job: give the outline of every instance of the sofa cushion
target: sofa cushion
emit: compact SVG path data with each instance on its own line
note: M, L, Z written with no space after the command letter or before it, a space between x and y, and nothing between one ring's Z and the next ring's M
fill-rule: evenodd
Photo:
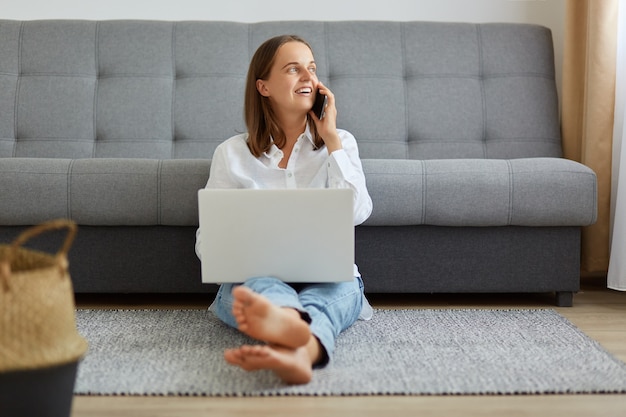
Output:
M81 159L77 160L59 159L10 158L0 160L0 189L4 190L0 201L0 225L21 225L36 224L53 218L62 217L71 219L82 225L114 226L181 225L197 225L197 190L204 187L208 178L210 166L210 160L159 160L137 159Z
M596 177L594 172L586 166L573 161L557 158L527 158L508 160L486 160L474 159L413 161L381 160L364 160L363 164L368 186L374 205L372 216L363 224L373 226L412 225L465 226L580 226L593 224L597 218Z
M70 172L71 160L65 159L9 158L2 158L0 162L0 224L9 226L18 225L30 225L56 218L63 218L68 216L69 201L68 182Z

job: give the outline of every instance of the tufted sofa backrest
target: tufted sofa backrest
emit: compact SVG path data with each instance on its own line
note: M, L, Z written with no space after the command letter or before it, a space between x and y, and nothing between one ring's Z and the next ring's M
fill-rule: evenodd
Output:
M251 56L259 44L276 34L295 33L312 44L321 80L328 84L337 97L338 125L356 135L362 158L417 159L478 158L513 158L562 155L552 41L549 29L534 25L404 22L270 22L250 24L226 22L81 21L5 21L0 21L0 157L189 159L211 157L216 145L231 136L245 131L242 114L245 77Z

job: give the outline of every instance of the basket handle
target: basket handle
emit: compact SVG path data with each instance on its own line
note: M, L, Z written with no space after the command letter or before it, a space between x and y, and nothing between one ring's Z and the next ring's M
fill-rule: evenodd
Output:
M39 235L44 232L52 230L56 230L64 228L68 228L68 233L62 246L56 254L56 258L61 268L67 270L68 266L67 255L75 237L77 232L77 227L76 223L70 220L62 219L58 219L43 223L28 229L23 232L14 240L10 246L6 257L0 263L0 281L1 287L5 290L9 290L8 283L8 279L11 275L11 263L18 248L32 238Z
M68 229L68 233L63 244L55 256L60 257L66 257L77 233L77 227L76 223L70 220L62 219L58 219L56 220L48 221L28 229L23 232L15 239L11 245L11 256L14 254L18 247L22 246L30 239L39 235L44 232L66 228Z

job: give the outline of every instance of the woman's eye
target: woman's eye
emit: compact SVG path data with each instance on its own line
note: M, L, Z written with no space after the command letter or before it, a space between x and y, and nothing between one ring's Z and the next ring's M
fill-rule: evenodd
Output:
M316 73L316 67L310 67L309 70L311 73Z
M290 73L296 73L298 71L296 67L290 67L289 70Z

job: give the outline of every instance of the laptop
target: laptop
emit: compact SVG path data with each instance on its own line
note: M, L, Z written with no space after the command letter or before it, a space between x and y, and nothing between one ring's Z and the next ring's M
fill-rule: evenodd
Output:
M351 281L354 277L354 246L353 191L349 189L201 189L198 193L200 236L201 271L203 283L241 283L251 278L268 276L292 283L313 283Z

